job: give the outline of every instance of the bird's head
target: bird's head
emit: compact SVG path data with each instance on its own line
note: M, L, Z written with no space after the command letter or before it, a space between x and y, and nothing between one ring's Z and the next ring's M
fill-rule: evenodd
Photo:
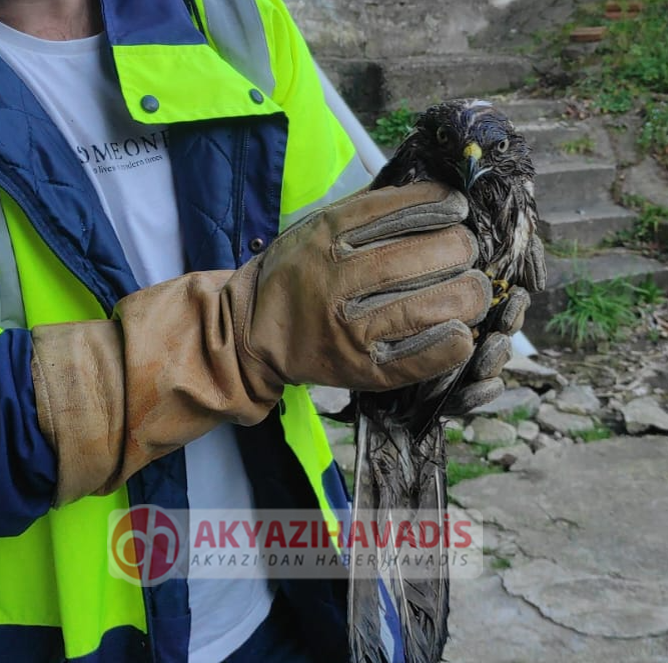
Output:
M530 149L523 137L515 131L513 124L489 102L471 99L457 99L430 107L418 119L411 135L415 141L424 145L425 166L431 178L448 183L466 193L470 192L480 179L533 178L534 171L530 158Z

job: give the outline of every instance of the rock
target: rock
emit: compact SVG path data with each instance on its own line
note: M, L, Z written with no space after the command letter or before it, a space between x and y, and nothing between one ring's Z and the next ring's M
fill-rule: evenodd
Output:
M547 404L543 404L540 408L536 420L543 429L557 433L567 434L590 430L594 427L594 420L590 417L581 415L564 413L556 409L553 405Z
M558 441L546 434L540 433L530 444L531 449L535 452L545 449L557 448L560 444Z
M350 402L350 392L345 389L323 386L315 386L309 389L311 398L315 406L316 410L320 413L337 413L344 409Z
M501 466L505 469L509 469L516 461L523 457L532 455L531 449L525 443L520 443L512 446L500 447L493 450L488 454L487 458L490 463Z
M517 431L512 425L497 419L491 419L484 417L477 417L470 423L473 430L473 438L475 442L482 444L492 445L501 447L513 445L516 441L517 437Z
M544 615L553 621L588 635L617 638L636 638L649 635L664 635L668 619L668 583L643 581L567 569L549 560L535 560L518 569L510 569L503 574L503 585L511 595L520 597L537 608ZM605 602L606 610L599 609Z
M521 384L536 388L541 389L547 386L556 388L562 386L563 378L557 371L551 368L543 366L525 356L515 353L510 360L504 367L504 373L509 374L518 379Z
M512 559L512 568L484 574L475 580L452 578L450 639L444 656L458 663L568 663L614 663L627 660L636 663L668 663L666 644L668 557L665 553L668 512L668 436L649 438L628 437L597 444L587 444L538 453L514 464L509 473L489 475L455 485L449 492L469 513L481 512L478 521L483 520L485 547L494 550L502 540L514 541L521 552ZM524 473L515 469L525 463Z
M527 442L531 443L537 438L540 433L540 428L535 422L531 421L520 421L517 427L517 433L519 438Z
M577 385L573 384L566 387L559 393L554 403L557 408L563 412L582 415L596 414L601 408L601 404L592 387L587 385Z
M552 402L556 399L557 395L557 394L556 390L552 389L543 394L541 397L541 401L550 403Z
M530 443L530 447L534 453L544 450L552 450L572 446L575 442L569 437L562 437L558 439L543 433L540 433L535 440Z
M354 445L347 444L345 445L337 445L332 447L332 451L335 459L343 471L354 471L355 464L356 448Z
M532 389L525 387L520 387L516 389L507 389L496 399L492 402L474 409L471 414L483 414L501 416L509 416L516 412L520 411L528 416L532 416L537 412L540 405L540 397Z
M651 397L644 397L632 400L622 408L622 412L625 422L627 431L632 434L640 433L653 428L668 432L668 414L663 410L655 399Z
M615 398L611 398L608 402L607 407L611 410L617 411L621 412L623 410L624 404L620 401Z
M470 425L464 429L463 434L463 438L465 442L470 443L474 442L475 438L475 432L472 426Z

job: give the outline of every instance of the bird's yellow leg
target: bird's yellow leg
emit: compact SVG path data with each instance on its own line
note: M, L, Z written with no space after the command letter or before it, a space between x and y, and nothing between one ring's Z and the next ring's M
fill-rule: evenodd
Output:
M506 279L495 279L494 274L488 271L486 274L492 281L493 291L493 297L491 306L493 307L508 299L509 295L508 291L510 287L510 285Z

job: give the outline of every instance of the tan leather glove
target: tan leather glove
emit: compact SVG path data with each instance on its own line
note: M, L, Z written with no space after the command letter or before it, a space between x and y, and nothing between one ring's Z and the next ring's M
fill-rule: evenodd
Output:
M261 421L280 398L284 384L315 383L370 391L396 388L453 370L469 358L474 347L470 328L484 319L491 301L491 285L483 273L470 269L477 257L477 245L471 233L458 223L468 214L465 198L438 185L425 183L364 193L313 214L277 238L266 251L235 272L194 273L135 293L118 302L114 320L76 323L34 328L33 375L40 426L59 456L58 504L113 490L149 462L198 437L225 420L248 425Z

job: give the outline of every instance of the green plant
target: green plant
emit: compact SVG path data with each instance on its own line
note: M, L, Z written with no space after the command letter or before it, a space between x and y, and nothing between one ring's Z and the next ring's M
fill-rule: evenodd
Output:
M573 437L579 437L586 443L610 438L612 434L609 428L601 425L597 425L591 429L583 431L574 431L569 434Z
M617 234L617 243L634 246L639 243L644 244L650 243L659 244L659 228L662 223L668 222L668 208L653 204L640 196L634 195L626 195L622 197L622 204L633 209L639 213L631 230L626 231L622 231Z
M524 407L519 407L514 410L508 414L499 417L504 421L510 424L517 424L523 421L529 420L532 416L531 412L528 408Z
M464 438L463 434L463 430L460 428L446 428L445 433L446 441L451 444L458 444L462 442Z
M498 445L491 444L485 443L479 443L475 442L468 446L475 452L475 454L481 458L487 458L490 452L497 448Z
M655 344L659 342L661 338L661 332L656 328L650 328L647 333L647 337L650 342Z
M638 139L638 145L643 151L653 153L665 166L668 162L668 104L663 102L650 102L645 109L644 118L644 123L641 129Z
M376 120L376 126L369 133L376 142L382 145L389 146L397 146L411 129L416 119L417 115L415 112L408 109L404 100L400 108L390 112Z
M636 286L634 286L634 291L636 296L636 300L639 305L653 306L657 306L663 303L665 299L665 290L655 282L651 276L647 276L643 282Z
M592 342L616 340L622 337L624 328L631 326L636 320L636 315L633 309L634 302L633 287L628 280L617 278L603 284L595 283L587 278L582 278L565 288L568 299L566 309L553 317L547 325L548 331L554 331L561 336L568 337L577 346Z
M588 134L579 138L564 142L560 145L560 149L567 154L588 155L595 153L596 143Z
M566 287L568 301L565 309L553 317L547 324L547 331L556 331L560 336L569 337L576 347L593 342L620 340L628 329L635 325L643 308L657 306L665 300L665 293L662 287L657 285L649 275L642 283L635 285L625 278L619 277L605 283L594 283L591 279L583 277Z
M489 474L501 473L503 471L500 468L480 463L460 463L456 461L450 461L447 468L448 484L451 487L464 480L477 478Z
M616 89L611 86L615 84L603 84L602 89L593 99L593 104L596 109L605 114L620 114L628 112L633 108L634 100L634 95L632 91L624 88Z
M495 570L504 570L512 567L512 561L504 557L496 557L491 563L491 568Z

